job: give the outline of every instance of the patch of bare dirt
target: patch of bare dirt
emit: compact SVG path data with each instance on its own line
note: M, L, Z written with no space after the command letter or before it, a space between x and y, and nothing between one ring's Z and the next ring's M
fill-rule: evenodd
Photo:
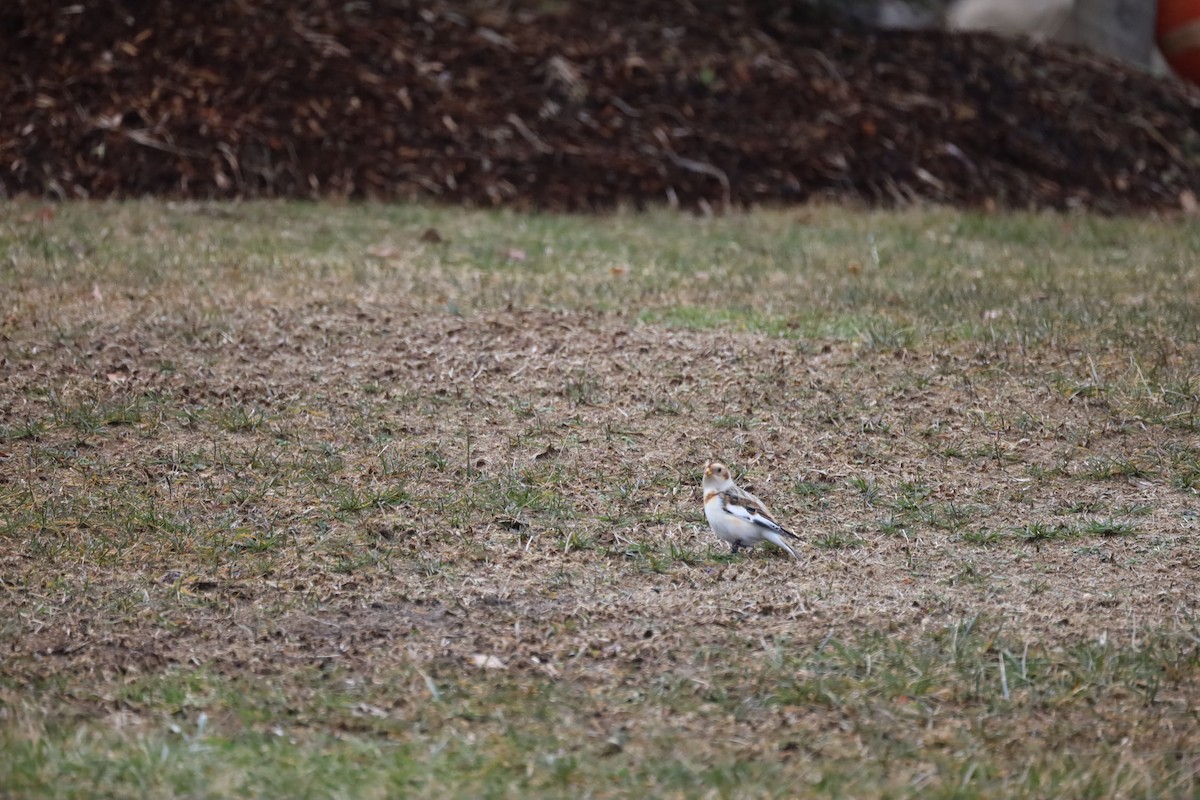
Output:
M1054 391L1041 377L1050 365L1004 371L973 353L873 350L842 342L800 342L743 332L680 330L636 323L621 314L533 311L454 316L381 303L328 300L264 309L235 306L198 328L182 312L142 313L124 324L92 329L73 341L44 341L32 330L17 337L40 358L18 362L4 384L15 415L53 420L52 403L160 397L157 413L91 433L51 423L43 435L7 444L0 485L25 488L52 510L85 492L104 498L151 497L157 511L193 525L195 539L173 546L160 530L110 550L88 549L112 532L70 515L47 525L39 547L66 546L80 568L51 576L16 538L0 543L6 573L20 569L23 590L7 594L3 610L22 630L7 637L6 668L36 676L139 671L186 663L269 674L324 661L369 673L414 663L426 669L518 669L609 684L646 670L700 670L693 653L754 647L764 638L814 642L867 629L917 633L983 614L1016 635L1045 642L1102 636L1124 637L1200 613L1194 589L1200 562L1190 498L1161 475L1096 477L1095 459L1141 461L1190 433L1132 423L1104 404ZM700 465L715 455L731 461L805 541L803 566L770 549L727 562L704 524L697 489ZM1129 519L1136 534L1037 541L1016 534L1023 526L1067 524L1094 516ZM335 514L338 491L361 494L392 483L406 488L402 503ZM224 428L200 410L262 409L262 426ZM272 535L282 537L265 559L236 544ZM913 486L925 511L906 516L897 503ZM31 391L51 373L57 377L55 398ZM114 342L121 342L122 381L112 381Z

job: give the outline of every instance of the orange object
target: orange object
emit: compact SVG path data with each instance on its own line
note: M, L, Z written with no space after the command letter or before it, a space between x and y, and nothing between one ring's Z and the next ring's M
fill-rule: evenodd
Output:
M1160 50L1170 66L1177 74L1200 86L1200 0L1159 0L1156 25L1156 37Z

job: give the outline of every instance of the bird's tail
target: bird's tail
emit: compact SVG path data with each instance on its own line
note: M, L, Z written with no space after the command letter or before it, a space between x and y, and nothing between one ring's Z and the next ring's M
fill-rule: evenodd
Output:
M790 554L793 558L799 562L802 560L785 538L778 533L772 531L768 531L763 535L770 541ZM782 533L794 540L798 540L798 537L788 531L781 529Z

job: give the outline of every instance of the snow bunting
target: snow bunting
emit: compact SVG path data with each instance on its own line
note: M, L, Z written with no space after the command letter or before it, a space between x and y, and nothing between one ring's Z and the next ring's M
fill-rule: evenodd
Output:
M798 537L775 521L764 503L754 495L738 487L733 480L728 469L724 464L715 461L706 465L702 482L705 514L712 529L720 539L730 544L732 552L737 553L741 547L752 547L765 539L785 550L797 561L801 560L787 540L799 541Z

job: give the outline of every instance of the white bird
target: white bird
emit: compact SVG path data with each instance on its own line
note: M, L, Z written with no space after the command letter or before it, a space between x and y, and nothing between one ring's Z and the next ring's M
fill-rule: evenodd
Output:
M737 486L724 463L714 461L706 465L702 482L705 514L711 528L721 540L730 544L732 552L736 554L742 546L748 548L766 540L785 550L797 561L801 560L787 540L800 541L797 536L783 527L774 519L765 505L759 498Z

